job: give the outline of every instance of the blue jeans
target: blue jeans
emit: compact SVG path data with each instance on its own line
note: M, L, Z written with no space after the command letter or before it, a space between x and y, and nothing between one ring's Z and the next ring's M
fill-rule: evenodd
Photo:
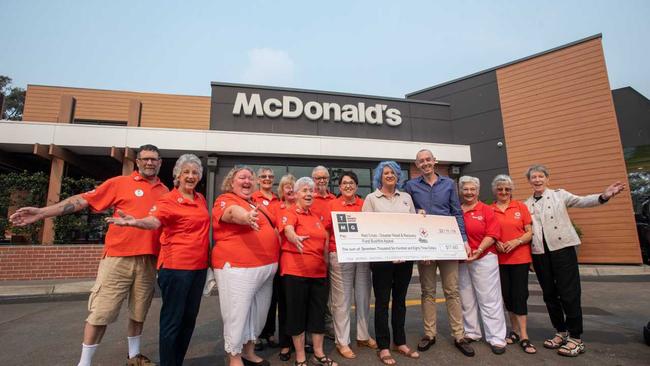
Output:
M206 275L206 270L181 270L161 268L158 273L158 282L162 295L162 305L160 316L159 349L161 366L178 366L182 365L192 336L200 306Z

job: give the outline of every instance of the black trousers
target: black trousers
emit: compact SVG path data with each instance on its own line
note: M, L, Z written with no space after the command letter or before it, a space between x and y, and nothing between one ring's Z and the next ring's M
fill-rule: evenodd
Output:
M527 301L529 296L528 285L528 277L529 263L525 263L521 264L507 264L499 265L500 279L502 294L504 303L506 310L517 315L527 315Z
M158 283L161 290L162 300L162 306L160 314L159 349L161 366L178 366L182 365L192 336L200 306L206 275L206 270L179 270L162 268L158 273Z
M374 321L376 338L379 349L390 349L390 331L388 323L388 310L392 292L391 324L393 336L393 343L398 346L406 344L405 325L406 307L405 300L408 288L412 275L412 270L413 262L410 261L402 263L382 262L374 262L370 264L373 288L376 300L375 303L375 317Z
M545 254L533 254L533 265L541 288L543 293L543 297L551 322L558 332L568 331L571 338L580 338L583 331L583 321L581 305L581 289L579 271L575 246L568 247L551 252L545 244Z
M297 336L304 332L309 332L313 334L323 334L325 331L325 312L327 305L329 290L328 278L313 278L288 275L282 276L282 284L286 301L286 334L293 336Z
M278 339L280 347L285 348L290 347L292 342L291 337L286 334L286 299L284 299L284 294L281 283L280 269L278 269L273 280L273 289L271 302L265 325L259 338L268 338L274 335L276 330L276 310L278 315L279 327L279 337Z

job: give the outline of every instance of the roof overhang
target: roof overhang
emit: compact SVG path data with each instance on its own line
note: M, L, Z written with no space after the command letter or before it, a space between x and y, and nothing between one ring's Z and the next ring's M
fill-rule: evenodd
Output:
M181 153L240 155L254 155L288 157L359 160L395 160L405 162L413 161L416 152L422 149L430 149L441 163L462 164L471 162L470 145L442 144L422 142L319 136L221 131L133 127L66 124L44 122L2 121L0 123L0 150L19 152L31 152L34 144L53 144L64 147L81 154L92 155L108 155L111 147L138 147L144 144L153 144L160 148L164 157L174 157Z

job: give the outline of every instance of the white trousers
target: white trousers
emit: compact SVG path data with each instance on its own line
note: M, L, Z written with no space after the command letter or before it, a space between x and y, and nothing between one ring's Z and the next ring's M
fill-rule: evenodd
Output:
M278 266L277 263L251 268L235 268L226 263L223 268L214 270L218 288L221 313L223 321L224 337L224 346L226 353L233 355L241 354L243 345L250 341L255 341L260 334L264 326L270 305L272 293L273 278Z
M338 345L345 346L350 344L350 312L353 295L355 302L356 314L357 340L368 340L370 337L368 330L369 314L369 307L371 288L371 279L369 263L338 263L337 252L331 252L329 256L330 302L330 304L336 341Z
M488 252L484 257L469 263L463 262L459 263L459 282L460 294L463 312L463 322L466 336L476 340L482 337L479 319L479 311L482 319L486 335L485 339L489 344L497 346L505 346L506 326L500 282L498 259L497 255Z

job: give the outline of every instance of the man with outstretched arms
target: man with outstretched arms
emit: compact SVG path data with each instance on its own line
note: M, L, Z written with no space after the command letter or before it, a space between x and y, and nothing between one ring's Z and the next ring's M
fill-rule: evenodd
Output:
M140 339L145 319L153 297L156 272L156 257L160 249L159 238L160 232L156 230L143 230L135 228L110 225L106 235L103 253L99 266L95 284L91 290L88 307L90 312L85 324L81 356L78 366L90 366L94 354L106 330L106 326L116 320L123 301L128 298L129 317L128 328L128 354L127 365L154 365L149 359L140 353ZM158 179L161 160L158 148L152 145L142 145L139 150L136 161L138 171L128 176L120 176L109 179L91 191L73 196L53 205L41 208L29 207L20 208L10 218L13 225L24 226L43 219L73 213L88 207L95 211L103 211L110 208L128 213L137 218L145 217L157 199L169 190Z

